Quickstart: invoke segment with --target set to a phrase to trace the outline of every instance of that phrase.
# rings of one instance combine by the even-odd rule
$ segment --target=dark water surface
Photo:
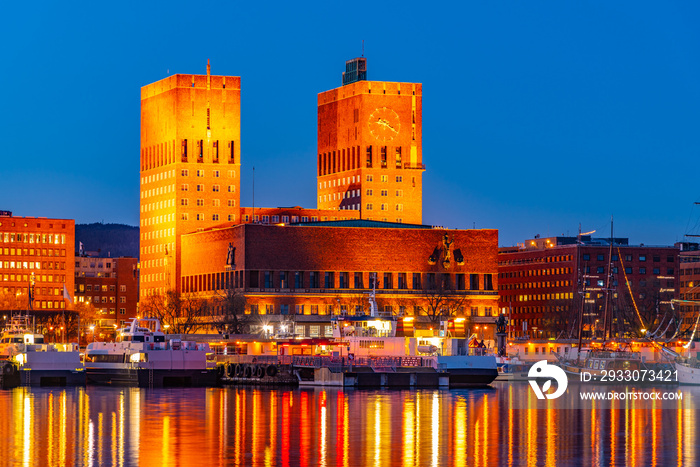
[[[0,465],[150,465],[181,466],[254,465],[310,466],[325,465],[433,466],[562,465],[676,466],[700,464],[697,414],[700,407],[700,388],[682,388],[683,400],[662,404],[651,401],[619,401],[604,409],[595,401],[580,406],[560,400],[537,401],[527,383],[498,383],[486,390],[374,390],[234,388],[188,389],[84,388],[22,388],[0,391]]]

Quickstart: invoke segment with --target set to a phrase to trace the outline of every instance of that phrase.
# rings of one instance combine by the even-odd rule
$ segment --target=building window
[[[197,187],[197,191],[199,192],[203,192],[204,190],[204,185],[200,184],[198,184]]]
[[[215,207],[219,207],[220,205],[220,201],[219,199],[215,199],[212,201],[212,205]]]
[[[371,203],[367,203],[366,206],[366,210],[372,210],[373,208],[373,204]]]
[[[384,196],[388,196],[388,190],[384,189],[385,190],[381,190],[381,196],[386,197]]]
[[[227,203],[228,207],[235,207],[235,200],[233,200],[229,199],[228,201],[227,199]]]
[[[188,206],[188,199],[186,198],[182,198],[181,201],[181,205],[184,206]]]
[[[396,176],[396,181],[397,183],[401,183],[402,181],[402,176],[398,175],[400,176]]]
[[[604,255],[600,254],[598,255],[597,256],[597,261],[604,261]]]
[[[372,182],[373,180],[373,175],[369,174],[370,175],[366,175],[366,181],[368,182]]]
[[[198,169],[196,172],[196,176],[199,177],[204,177],[205,173],[204,170]]]
[[[187,221],[188,219],[188,213],[181,213],[181,220]]]
[[[181,175],[185,177],[189,175],[189,173],[188,169],[182,169],[181,174]]]
[[[216,178],[218,178],[220,175],[220,171],[218,170],[214,170],[213,172],[213,176]]]
[[[589,261],[590,259],[590,254],[584,254],[583,256],[583,260],[585,261]]]
[[[419,273],[413,273],[412,278],[413,285],[412,286],[413,289],[417,290],[422,288],[421,283],[421,274]]]
[[[639,270],[639,274],[646,274],[646,268],[644,267],[640,267]]]
[[[493,274],[484,274],[484,290],[493,290],[492,275]]]
[[[220,190],[220,186],[218,185],[213,185],[212,189],[214,193],[215,192],[219,192]]]
[[[372,146],[367,146],[366,151],[366,166],[367,168],[371,168],[372,166]],[[368,179],[367,181],[372,181]]]
[[[280,305],[280,314],[284,315],[288,315],[289,313],[289,305],[287,304],[284,304]]]
[[[289,288],[288,285],[288,273],[284,271],[283,271],[279,273],[280,279],[280,288]]]
[[[294,284],[294,288],[297,289],[302,289],[303,287],[303,272],[299,271],[297,271],[296,273],[295,271]]]
[[[478,274],[470,274],[470,290],[478,290],[479,288],[479,279]]]
[[[349,288],[349,274],[346,272],[340,272],[339,275],[339,282],[338,287],[341,288]]]
[[[197,198],[196,205],[199,207],[204,206],[204,200],[200,198],[198,200]]]
[[[324,286],[327,290],[328,289],[334,288],[334,273],[332,272],[325,272],[324,279]]]
[[[271,271],[264,271],[264,288],[271,288],[273,287],[272,283],[273,279],[273,272]]]
[[[640,255],[639,257],[639,261],[641,262],[645,262],[646,260],[646,255]]]
[[[372,196],[373,194],[373,190],[371,189],[367,189],[366,191],[366,195],[368,196]]]
[[[181,187],[181,191],[185,191],[185,192],[189,190],[188,184],[182,184]]]
[[[383,211],[387,211],[388,209],[388,204],[384,203],[382,203],[381,206],[381,210]]]
[[[398,289],[406,289],[407,287],[406,278],[406,274],[404,273],[398,273],[397,278],[398,276]]]
[[[213,214],[212,216],[212,220],[215,221],[219,221],[219,214]]]
[[[312,288],[319,288],[319,279],[318,272],[312,271],[309,274],[309,287]]]
[[[355,272],[354,275],[354,288],[356,289],[360,289],[364,288],[363,285],[363,274],[360,272]]]
[[[403,190],[396,190],[395,195],[398,197],[403,197]]]
[[[388,182],[388,176],[386,175],[381,175],[380,180],[381,178],[381,182]]]
[[[393,280],[392,273],[384,273],[384,282],[383,280],[384,289],[393,289]]]

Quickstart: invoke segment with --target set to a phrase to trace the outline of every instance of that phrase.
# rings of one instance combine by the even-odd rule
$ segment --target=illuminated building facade
[[[121,326],[128,320],[137,316],[138,306],[138,259],[130,257],[109,258],[97,257],[75,257],[75,302],[92,304],[99,318],[100,327],[109,327],[115,325]]]
[[[70,219],[52,219],[40,217],[14,217],[10,211],[0,211],[0,291],[3,297],[2,301],[5,307],[24,310],[31,308],[38,313],[65,309],[66,303],[63,297],[64,284],[69,293],[74,290],[74,257],[75,221]],[[30,307],[30,296],[29,291],[33,281],[33,299]]]
[[[680,248],[680,263],[679,292],[678,297],[684,323],[684,327],[692,332],[700,312],[700,244],[684,242],[675,244]]]
[[[180,238],[182,234],[226,222],[235,222],[240,220],[240,77],[211,75],[208,64],[206,75],[191,75],[177,74],[143,87],[141,91],[140,223],[141,296],[164,291],[177,286],[180,269]]]
[[[578,337],[579,310],[582,305],[584,337],[602,336],[608,285],[609,265],[612,269],[609,308],[612,312],[612,335],[640,335],[642,327],[635,309],[635,304],[647,326],[659,320],[664,313],[671,311],[671,302],[675,295],[679,268],[679,249],[675,247],[629,246],[627,238],[614,238],[611,263],[609,239],[583,237],[552,237],[531,239],[516,247],[499,248],[498,260],[500,310],[511,314],[510,332],[513,337],[526,335],[534,338],[567,337]]]
[[[210,229],[185,235],[182,239],[183,268],[180,287],[183,292],[207,298],[222,296],[226,288],[232,288],[247,296],[246,313],[257,315],[277,327],[280,320],[294,316],[297,334],[309,337],[324,337],[330,333],[330,315],[369,313],[368,295],[375,280],[378,307],[384,311],[403,317],[425,316],[420,321],[425,322],[430,299],[439,308],[450,309],[453,317],[466,318],[467,325],[480,323],[493,324],[498,307],[497,278],[497,247],[498,235],[496,230],[443,230],[425,226],[360,220],[291,225],[271,225],[249,224]],[[431,324],[436,327],[444,318],[436,317]],[[466,331],[463,326],[454,333],[463,335]]]
[[[318,94],[317,190],[319,210],[357,210],[361,219],[422,224],[422,175],[425,167],[422,161],[422,84],[416,83],[366,81],[366,61],[362,58],[348,61],[343,78],[344,86]]]

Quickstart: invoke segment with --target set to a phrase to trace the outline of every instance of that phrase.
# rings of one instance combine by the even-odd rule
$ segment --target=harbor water
[[[397,466],[597,465],[660,466],[696,465],[700,462],[697,415],[700,404],[700,387],[663,387],[663,391],[681,391],[683,399],[663,404],[652,401],[618,400],[603,408],[596,400],[573,405],[562,399],[539,401],[526,382],[496,383],[487,389],[365,390],[234,387],[158,389],[97,387],[61,388],[24,387],[0,392],[0,465],[51,465],[205,465],[358,466],[362,465]],[[640,389],[649,393],[659,388]]]

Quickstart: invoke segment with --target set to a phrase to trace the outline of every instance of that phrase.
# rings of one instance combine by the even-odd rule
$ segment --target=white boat
[[[508,357],[497,357],[498,372],[497,381],[523,381],[528,380],[528,372],[533,363],[525,362],[516,357],[512,358]]]
[[[128,327],[119,330],[115,343],[95,342],[88,345],[85,354],[85,367],[88,383],[115,385],[128,385],[144,387],[183,386],[214,386],[217,382],[216,368],[208,363],[207,356],[211,351],[208,344],[176,339],[166,339],[166,335],[161,329],[161,322],[155,318],[131,319]]]
[[[678,357],[675,362],[675,368],[677,380],[679,384],[700,385],[700,361],[696,358],[686,358]]]
[[[0,359],[12,361],[18,370],[20,377],[20,384],[30,386],[67,386],[84,385],[86,381],[83,365],[80,360],[80,355],[78,344],[53,344],[45,343],[43,334],[36,332],[32,329],[28,315],[15,315],[10,318],[9,322],[0,339]]]
[[[445,336],[419,337],[396,336],[397,330],[397,318],[389,313],[382,314],[377,308],[374,289],[369,295],[370,315],[354,316],[336,316],[332,318],[333,334],[336,341],[343,342],[348,347],[348,356],[358,362],[369,358],[390,359],[403,365],[415,366],[428,364],[440,372],[446,372],[449,377],[449,386],[454,387],[474,387],[485,386],[494,381],[498,374],[495,355],[474,355],[479,349],[469,348],[467,340],[463,338],[459,339]]]

